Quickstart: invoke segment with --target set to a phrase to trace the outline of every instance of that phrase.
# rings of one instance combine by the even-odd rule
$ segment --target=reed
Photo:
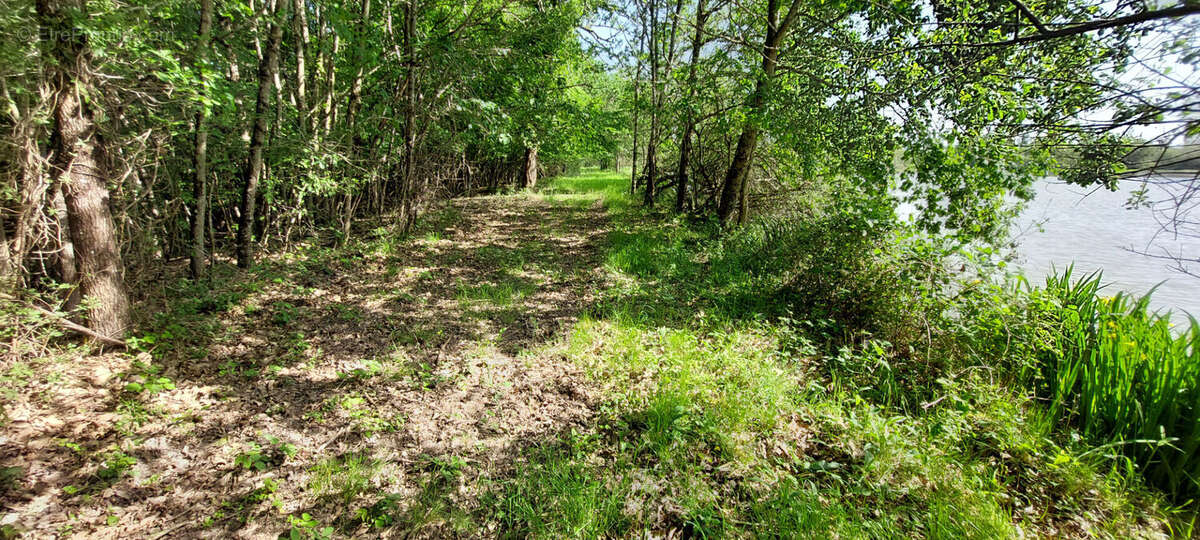
[[[1091,441],[1117,450],[1119,455],[1135,463],[1146,480],[1182,501],[1200,496],[1200,323],[1189,315],[1185,328],[1174,329],[1170,315],[1151,311],[1148,296],[1134,297],[1124,294],[1107,297],[1101,295],[1101,277],[1097,272],[1074,280],[1071,268],[1046,280],[1045,292],[1057,301],[1055,345],[1041,353],[1034,383],[1042,397],[1049,400],[1051,420],[1074,424]]]

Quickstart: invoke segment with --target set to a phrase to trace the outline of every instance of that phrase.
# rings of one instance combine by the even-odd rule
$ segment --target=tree
[[[199,91],[195,124],[193,197],[194,205],[191,233],[192,248],[190,262],[190,270],[193,278],[197,278],[202,274],[205,261],[205,227],[208,210],[207,203],[207,178],[208,174],[207,143],[208,139],[207,114],[208,105],[205,101],[207,94],[205,87],[205,71],[210,43],[213,12],[212,0],[200,0],[200,21],[194,62]]]
[[[696,114],[694,110],[695,88],[697,84],[697,69],[703,44],[704,28],[708,14],[705,10],[705,0],[697,0],[695,9],[694,34],[689,62],[684,103],[685,110],[680,145],[678,167],[676,175],[677,184],[676,189],[675,212],[683,212],[687,201],[689,168],[692,149],[692,141],[695,130],[695,118]]]
[[[86,2],[82,0],[38,0],[36,12],[43,35],[52,38],[45,40],[52,100],[53,140],[51,167],[52,182],[61,187],[70,229],[70,239],[74,245],[80,291],[88,303],[87,324],[91,330],[104,337],[120,339],[129,325],[129,303],[123,279],[123,265],[115,234],[115,227],[109,206],[108,175],[104,142],[97,130],[90,101],[95,93],[90,67],[90,54],[86,33],[77,28],[73,21],[87,18]]]
[[[271,16],[268,42],[259,68],[257,80],[258,91],[253,120],[253,129],[249,145],[249,153],[244,171],[240,222],[237,235],[237,262],[240,267],[247,268],[253,264],[253,248],[257,198],[259,182],[263,173],[264,163],[263,153],[267,136],[268,122],[267,110],[270,106],[272,84],[278,70],[278,59],[283,30],[279,17],[282,12],[283,0],[273,0],[267,9]]]
[[[732,161],[725,175],[717,210],[718,221],[727,225],[734,210],[734,205],[741,197],[750,167],[750,163],[758,141],[761,119],[756,118],[762,114],[766,105],[771,82],[776,70],[780,47],[788,31],[799,14],[801,7],[801,0],[793,0],[781,23],[779,19],[779,0],[768,0],[766,16],[766,31],[761,51],[762,61],[761,70],[757,75],[754,89],[747,100],[745,109],[747,118],[737,142]]]

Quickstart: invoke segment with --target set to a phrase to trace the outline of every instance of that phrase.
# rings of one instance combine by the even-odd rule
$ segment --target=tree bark
[[[739,188],[738,216],[737,223],[740,226],[746,223],[748,216],[747,198],[748,194],[748,188],[752,172],[753,158],[753,154],[751,154],[750,161],[743,173],[740,181]]]
[[[633,98],[632,145],[631,168],[631,174],[630,195],[635,194],[638,187],[638,155],[639,151],[638,144],[640,109],[640,89],[642,62],[640,54],[644,40],[645,26],[643,23],[642,34],[638,36],[637,58],[634,75]]]
[[[354,57],[356,65],[356,73],[351,85],[347,107],[347,126],[351,129],[352,135],[357,115],[361,106],[361,99],[362,87],[365,69],[362,51],[365,45],[367,24],[370,18],[371,6],[371,0],[362,0],[362,9],[358,32],[354,44]]]
[[[402,230],[407,235],[415,221],[415,207],[413,203],[415,196],[415,175],[416,117],[417,96],[415,37],[415,11],[412,4],[413,0],[409,0],[404,6],[404,52],[406,60],[404,146],[404,164],[401,191],[401,208]]]
[[[108,176],[104,143],[97,130],[88,96],[95,92],[90,70],[90,53],[85,33],[74,27],[72,20],[86,17],[86,0],[37,0],[36,10],[40,26],[46,34],[59,38],[44,41],[51,64],[48,77],[53,97],[53,157],[51,161],[51,177],[62,187],[72,242],[76,249],[77,271],[81,293],[90,303],[87,326],[101,336],[120,340],[129,325],[129,303],[123,279],[123,266],[116,238],[114,221],[109,206]]]
[[[263,156],[265,143],[268,133],[268,113],[274,76],[278,68],[278,56],[283,29],[277,18],[284,0],[275,0],[273,9],[268,42],[258,73],[258,92],[254,116],[254,124],[249,147],[249,154],[244,172],[240,222],[237,235],[237,265],[242,268],[247,268],[253,264],[253,250],[256,207],[259,180],[262,174],[264,162]]]
[[[293,30],[296,41],[296,87],[295,91],[301,131],[306,137],[310,131],[310,122],[307,92],[307,74],[306,59],[309,35],[306,0],[294,0],[293,11]]]
[[[524,189],[531,189],[535,188],[538,180],[538,149],[535,147],[527,147],[525,150],[522,170],[521,187]]]
[[[695,115],[692,109],[694,100],[697,77],[697,66],[703,43],[703,30],[707,16],[705,12],[705,0],[697,0],[695,24],[695,30],[689,63],[689,69],[685,102],[686,109],[683,133],[680,145],[680,154],[677,175],[677,184],[675,206],[675,211],[681,213],[685,210],[687,198],[692,139],[695,128]]]
[[[657,149],[659,122],[659,95],[660,91],[658,79],[659,71],[659,41],[657,37],[658,33],[658,11],[657,0],[649,0],[650,16],[649,36],[650,68],[650,96],[651,100],[650,121],[650,131],[647,144],[645,169],[646,173],[646,184],[644,190],[643,205],[649,207],[654,205],[657,174]]]
[[[755,150],[759,133],[759,118],[765,106],[770,84],[774,76],[777,64],[779,46],[799,12],[800,0],[794,0],[782,23],[778,22],[779,0],[768,0],[767,29],[763,45],[761,71],[746,106],[747,118],[737,144],[732,162],[725,176],[718,205],[718,217],[721,224],[727,225],[740,199],[740,192],[744,177],[750,166],[751,158]]]
[[[191,246],[190,271],[193,278],[198,278],[203,272],[205,264],[205,223],[208,211],[207,206],[206,187],[208,171],[207,152],[208,129],[207,124],[207,105],[203,101],[207,94],[204,70],[207,62],[211,31],[213,12],[212,0],[200,0],[200,19],[195,60],[201,101],[198,105],[195,121],[194,168],[193,190],[194,210],[191,231]]]
[[[332,135],[332,127],[337,118],[337,111],[334,105],[334,99],[336,91],[337,78],[335,69],[338,55],[340,50],[340,35],[334,29],[334,33],[331,52],[326,57],[325,73],[326,77],[325,86],[325,93],[323,125],[323,135],[326,140]]]
[[[60,184],[56,184],[53,188],[52,203],[55,213],[55,219],[57,223],[57,236],[56,240],[57,250],[55,257],[58,266],[59,279],[62,283],[75,284],[79,283],[78,268],[78,262],[75,253],[74,243],[71,238],[71,227],[69,221],[69,211],[67,207],[64,192]],[[64,293],[62,311],[71,312],[79,306],[81,299],[81,292],[78,287],[72,287]]]

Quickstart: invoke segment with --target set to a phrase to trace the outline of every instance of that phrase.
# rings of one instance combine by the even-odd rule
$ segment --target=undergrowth
[[[1149,405],[1179,426],[1196,426],[1192,398],[1167,392],[1196,391],[1182,354],[1197,354],[1186,338],[1171,339],[1165,322],[1120,297],[1095,303],[1095,323],[1056,326],[1046,322],[1080,306],[1062,302],[1062,288],[1017,290],[956,276],[933,242],[888,229],[861,236],[839,232],[838,218],[814,213],[758,222],[721,236],[713,225],[651,214],[628,203],[620,177],[595,173],[554,182],[547,196],[599,198],[615,216],[618,230],[610,234],[605,266],[610,282],[598,307],[570,332],[562,351],[604,389],[603,407],[592,431],[567,434],[556,444],[528,450],[516,478],[500,479],[485,506],[514,537],[635,537],[669,531],[691,537],[867,537],[988,538],[1047,536],[1123,538],[1190,535],[1189,509],[1145,484],[1169,463],[1188,475],[1192,453],[1165,453],[1196,434],[1174,426],[1166,436],[1148,437],[1149,417],[1136,421],[1113,413]],[[1055,306],[1036,323],[1005,321],[990,308],[1013,318],[1020,307],[1039,302]],[[1175,360],[1136,366],[1120,340],[1138,340],[1137,350]],[[1022,344],[997,345],[999,331],[1024,332]],[[1142,437],[1169,442],[1129,452]],[[1097,350],[1119,351],[1124,365]]]

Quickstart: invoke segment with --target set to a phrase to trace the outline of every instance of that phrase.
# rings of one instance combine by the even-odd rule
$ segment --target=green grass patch
[[[923,258],[929,245],[885,235],[879,244],[841,238],[835,216],[757,222],[720,236],[713,225],[649,219],[625,195],[628,179],[611,174],[591,172],[550,182],[543,195],[599,198],[615,215],[603,262],[612,284],[600,291],[600,304],[572,328],[561,351],[604,391],[599,415],[587,431],[571,433],[528,451],[516,477],[498,480],[479,513],[495,516],[505,535],[521,537],[638,537],[672,531],[684,537],[857,538],[1009,538],[1057,534],[1118,538],[1159,534],[1167,528],[1162,499],[1113,463],[1108,450],[1052,421],[1044,401],[1014,380],[1009,366],[984,364],[958,336],[961,328],[934,329],[947,349],[922,353],[905,333],[914,319],[890,320],[893,315],[936,313],[943,305],[925,295],[937,295]]]
[[[338,500],[344,503],[349,503],[359,496],[369,491],[374,477],[382,466],[382,462],[364,453],[355,452],[325,459],[309,469],[308,489],[317,497]]]
[[[484,302],[499,307],[507,307],[523,299],[538,289],[537,285],[531,280],[514,276],[507,276],[495,282],[487,282],[475,284],[459,283],[456,298],[462,303]]]

